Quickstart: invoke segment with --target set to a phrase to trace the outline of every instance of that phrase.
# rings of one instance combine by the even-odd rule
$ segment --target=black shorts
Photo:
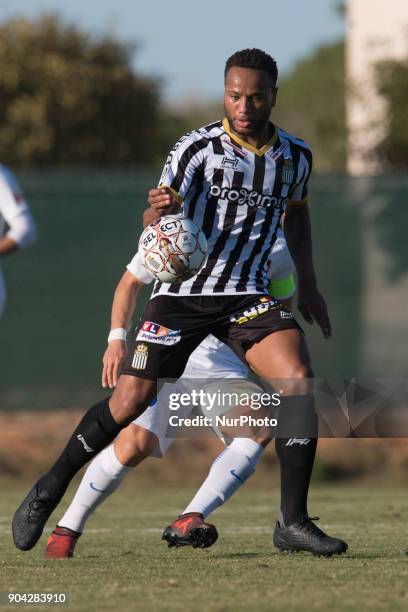
[[[155,380],[159,378],[179,378],[182,374],[190,355],[204,339],[210,333],[228,345],[245,364],[245,353],[252,345],[271,333],[286,329],[295,329],[302,330],[291,312],[274,298],[267,294],[252,294],[250,295],[198,296],[174,296],[159,295],[149,302],[142,316],[131,343],[121,373]]]

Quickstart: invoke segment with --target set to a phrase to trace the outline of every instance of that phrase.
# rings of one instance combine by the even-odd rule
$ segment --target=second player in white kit
[[[235,438],[223,453],[214,461],[208,477],[184,512],[198,512],[206,516],[223,503],[251,476],[265,448],[251,438]],[[101,452],[91,463],[86,472],[71,504],[57,525],[82,534],[86,520],[99,505],[118,488],[123,478],[132,468],[121,463],[115,453],[115,443]],[[233,379],[236,387],[236,379],[243,379],[244,388],[259,392],[257,385],[248,381],[248,369],[230,348],[210,334],[190,356],[182,380],[171,386],[173,393],[182,392],[185,386],[183,381],[187,379],[209,379],[209,372],[212,379]],[[281,229],[271,255],[270,277],[272,294],[279,292],[278,299],[287,300],[295,293],[294,267]],[[160,393],[156,402],[132,423],[137,426],[149,431],[156,436],[158,442],[150,456],[159,458],[163,456],[174,441],[175,437],[166,437],[172,412],[167,401],[161,401]],[[137,253],[126,269],[145,284],[152,282],[153,278],[142,265],[140,257]],[[187,417],[194,406],[189,405],[176,410],[179,417]],[[225,444],[225,439],[217,427],[213,429]],[[231,476],[231,468],[235,475]]]
[[[14,175],[10,169],[0,164],[0,258],[18,249],[25,248],[34,243],[37,237],[37,233],[34,220],[22,193],[21,189]],[[4,311],[6,302],[7,293],[3,274],[0,267],[0,319]]]
[[[242,388],[250,391],[259,392],[257,385],[248,381],[249,370],[228,346],[209,334],[206,338],[191,355],[184,371],[182,380],[172,385],[172,393],[182,393],[184,389],[184,380],[189,379],[244,379]],[[292,297],[295,291],[294,270],[294,265],[288,250],[282,230],[279,230],[277,239],[272,250],[270,272],[271,285],[270,290],[271,294],[281,300],[286,300]],[[166,436],[169,424],[169,418],[174,414],[167,403],[160,401],[160,393],[156,405],[149,407],[134,423],[152,432],[158,437],[159,443],[152,456],[163,456],[175,439]],[[138,253],[126,268],[146,284],[155,280],[141,264],[140,257]],[[177,415],[182,418],[188,416],[195,406],[191,405],[178,408]],[[216,427],[215,431],[224,442],[224,437]],[[208,414],[204,406],[200,408],[204,415]]]

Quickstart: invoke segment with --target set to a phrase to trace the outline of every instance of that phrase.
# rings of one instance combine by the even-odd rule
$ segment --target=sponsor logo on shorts
[[[180,330],[172,330],[166,327],[150,321],[145,321],[137,334],[136,341],[143,341],[170,346],[178,343],[181,339],[181,335]]]
[[[141,344],[136,347],[132,361],[132,365],[133,369],[144,370],[146,367],[148,356],[148,348],[146,344]]]
[[[293,318],[293,316],[292,312],[284,310],[281,310],[280,313],[281,318]]]
[[[270,310],[273,309],[279,308],[280,305],[279,302],[270,296],[264,296],[260,298],[259,302],[250,308],[240,312],[233,314],[230,318],[230,322],[239,325],[246,323],[251,320],[259,316],[264,314]]]

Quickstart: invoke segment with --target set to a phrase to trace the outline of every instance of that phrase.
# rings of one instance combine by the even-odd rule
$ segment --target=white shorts
[[[178,407],[176,412],[170,408],[168,398],[170,393],[179,394],[188,391],[188,379],[192,379],[196,384],[198,379],[204,379],[209,382],[202,388],[208,393],[218,392],[243,394],[259,393],[262,389],[253,382],[247,380],[249,370],[228,346],[218,340],[210,334],[191,355],[182,378],[174,384],[166,384],[158,396],[157,400],[145,410],[145,412],[132,423],[150,431],[158,437],[159,443],[152,456],[161,458],[176,438],[166,437],[169,427],[169,418],[176,413],[178,418],[187,418],[193,410],[197,413],[196,406],[192,405]],[[213,408],[209,414],[207,406],[199,405],[198,410],[203,416],[221,416],[231,409],[232,405],[218,406]],[[213,430],[225,444],[226,440],[218,427],[214,426]]]

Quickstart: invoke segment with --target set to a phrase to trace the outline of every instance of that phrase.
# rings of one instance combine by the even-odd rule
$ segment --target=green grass
[[[282,610],[406,610],[408,606],[407,506],[406,491],[401,488],[377,488],[373,486],[314,486],[309,509],[322,515],[321,525],[331,533],[347,540],[351,547],[346,555],[332,559],[315,558],[303,553],[292,555],[281,555],[272,546],[272,529],[278,506],[277,496],[250,484],[212,517],[220,532],[218,543],[208,550],[168,549],[160,539],[162,529],[183,507],[193,490],[183,489],[149,489],[131,481],[89,520],[87,533],[79,541],[76,559],[70,560],[44,561],[43,556],[46,534],[33,551],[24,553],[16,550],[11,541],[9,519],[27,489],[15,486],[2,487],[0,503],[1,561],[1,591],[69,592],[70,603],[61,609],[78,610],[140,610],[144,612],[167,610],[199,611]],[[48,524],[53,525],[61,510]]]

